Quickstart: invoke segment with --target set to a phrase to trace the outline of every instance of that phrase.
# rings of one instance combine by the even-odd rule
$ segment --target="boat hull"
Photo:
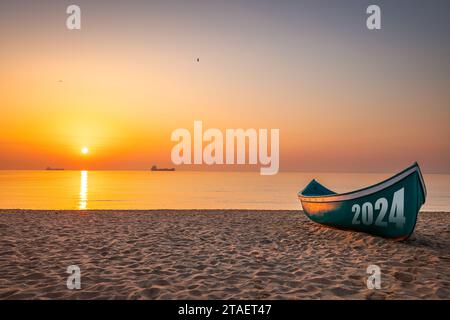
[[[299,196],[305,214],[312,220],[318,223],[337,228],[358,231],[393,239],[406,239],[413,233],[416,223],[418,213],[426,198],[426,191],[421,173],[418,166],[414,166],[384,182],[385,188],[382,183],[353,193],[343,194],[334,194],[327,196]]]

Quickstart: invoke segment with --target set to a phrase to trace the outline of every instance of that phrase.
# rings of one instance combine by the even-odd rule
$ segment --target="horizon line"
[[[391,171],[333,171],[311,170],[279,170],[278,174],[279,173],[318,173],[359,174],[391,174],[401,170]],[[68,169],[62,168],[57,170],[37,169],[27,169],[23,168],[15,169],[4,169],[0,168],[0,171],[59,171],[57,172],[64,171],[132,171],[155,172],[166,172],[164,171],[153,171],[150,169],[125,169],[127,168],[119,169]],[[213,172],[225,172],[248,173],[259,173],[259,170],[195,170],[177,169],[169,172],[206,172],[204,173]],[[440,171],[429,171],[423,170],[423,174],[435,174],[450,175],[450,172]]]

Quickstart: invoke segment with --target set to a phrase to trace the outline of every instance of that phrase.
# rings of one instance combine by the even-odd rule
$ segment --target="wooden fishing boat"
[[[364,232],[379,236],[401,240],[406,239],[413,233],[416,223],[418,213],[421,207],[425,202],[427,191],[419,166],[417,162],[401,172],[386,180],[372,186],[351,192],[338,194],[328,189],[314,179],[297,195],[302,205],[304,213],[312,220],[318,223],[333,227],[344,229]]]

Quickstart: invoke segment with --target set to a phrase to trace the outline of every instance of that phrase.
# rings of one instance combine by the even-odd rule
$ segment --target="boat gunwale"
[[[427,194],[426,188],[420,168],[417,162],[407,168],[396,174],[380,182],[370,186],[352,191],[344,193],[338,193],[327,195],[322,195],[308,196],[304,195],[299,191],[298,196],[301,202],[317,203],[326,202],[339,202],[357,199],[380,191],[390,187],[395,184],[405,179],[415,172],[417,172],[419,177],[421,187],[424,194],[424,198],[426,198]],[[379,185],[380,186],[384,184],[388,184],[379,190],[378,189]],[[395,179],[400,176],[406,174],[406,175],[398,180]],[[335,199],[335,198],[345,197],[343,199]],[[361,195],[355,195],[362,192],[364,193]],[[388,183],[392,181],[392,183]]]

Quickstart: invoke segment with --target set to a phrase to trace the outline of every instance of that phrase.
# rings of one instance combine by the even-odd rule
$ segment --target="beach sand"
[[[420,213],[414,236],[409,241],[395,242],[365,234],[331,229],[311,222],[299,211],[212,210],[158,211],[56,211],[0,210],[0,299],[450,299],[450,213]],[[376,263],[381,269],[381,289],[369,290],[366,285],[367,278],[366,267]],[[78,265],[81,270],[81,290],[70,290],[66,288],[67,268],[71,265]]]

